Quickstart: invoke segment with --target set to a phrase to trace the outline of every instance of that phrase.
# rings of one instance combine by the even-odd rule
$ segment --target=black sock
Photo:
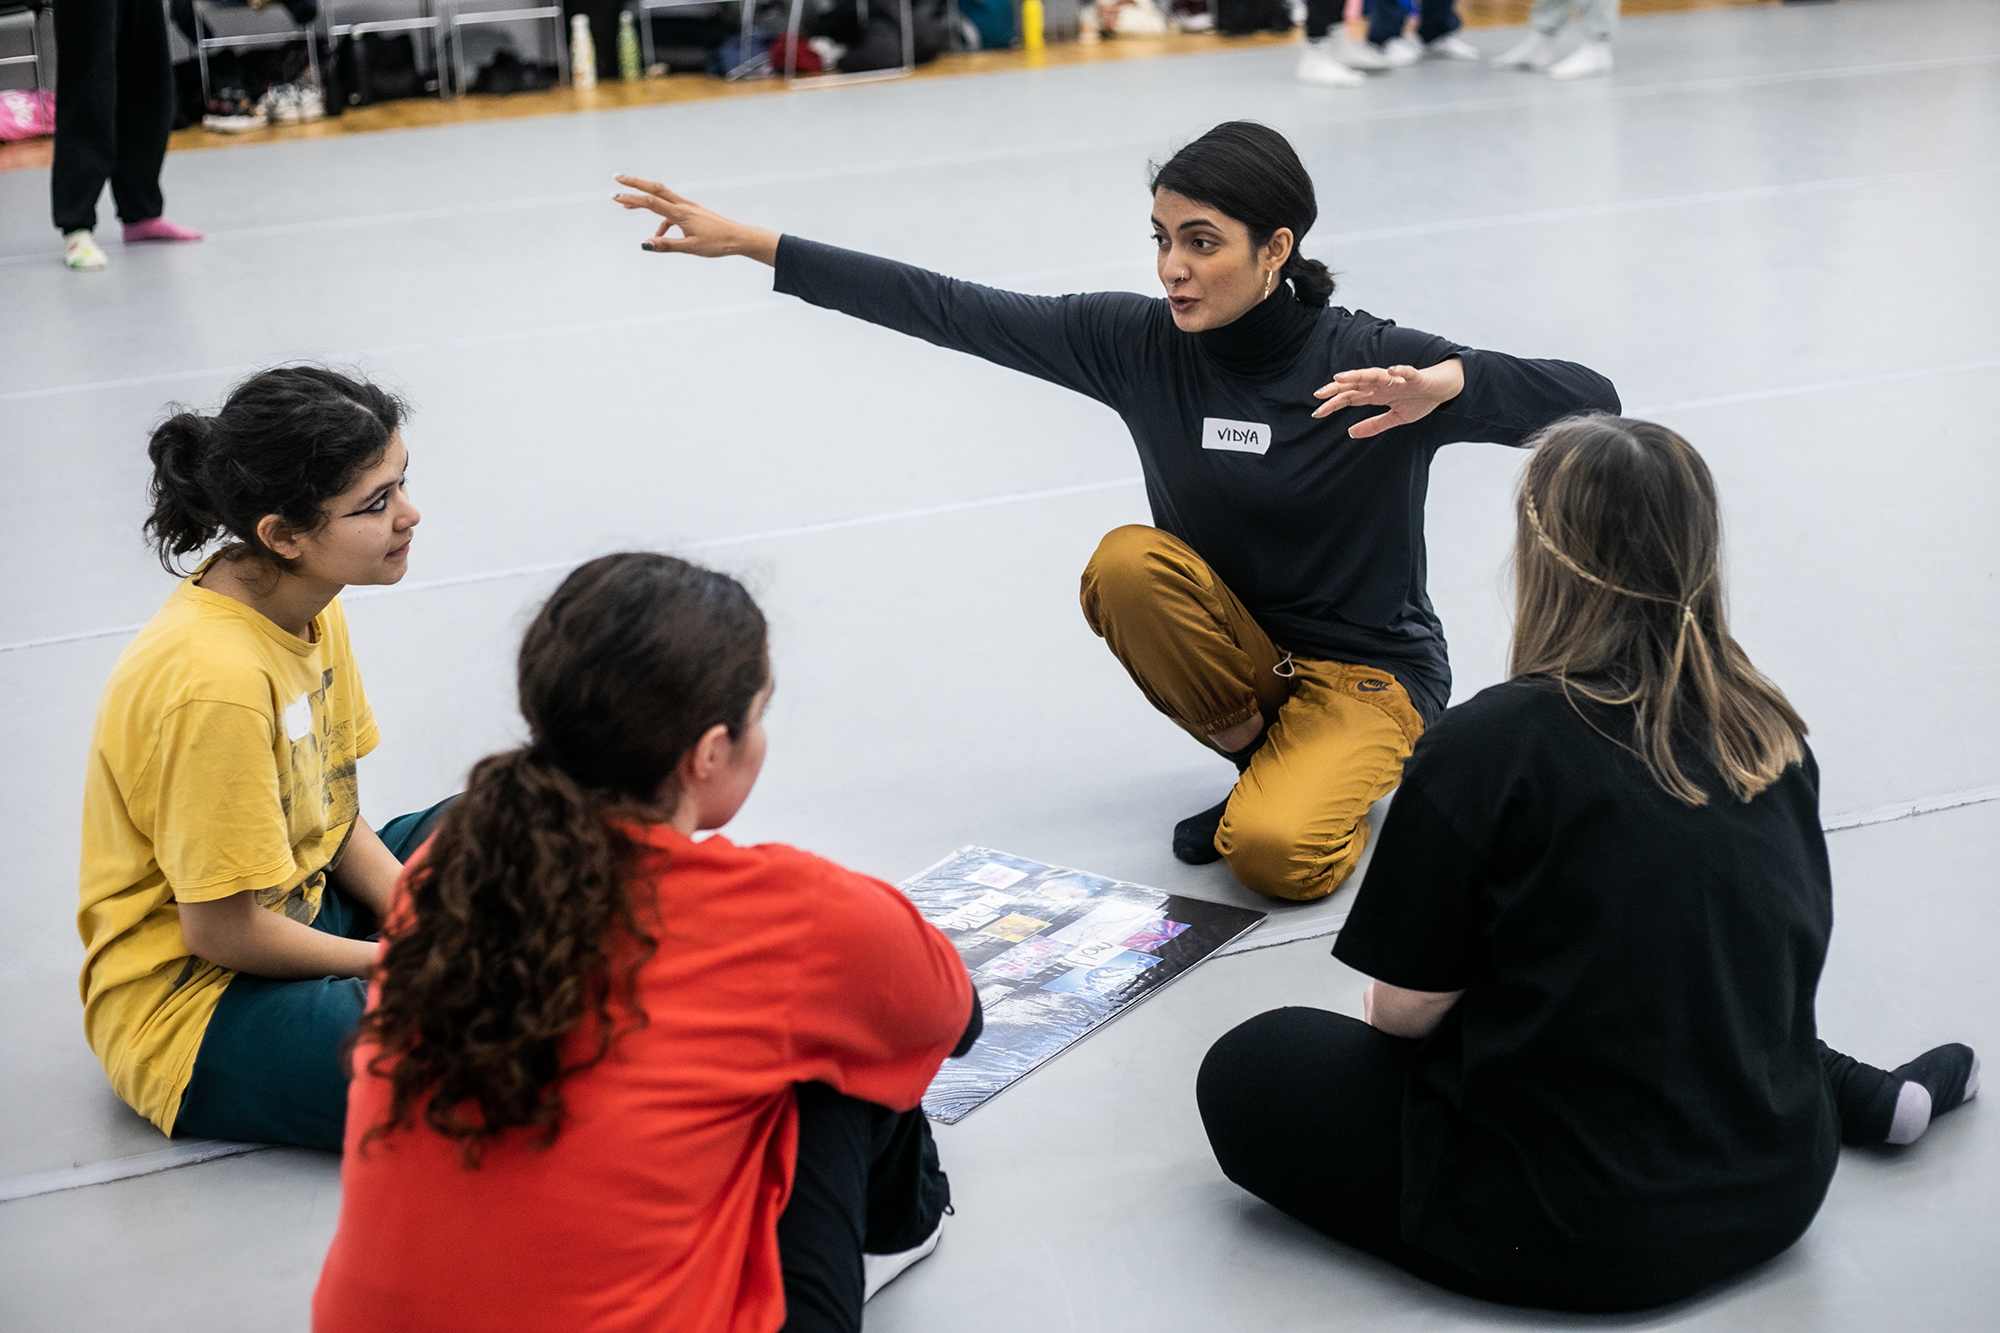
[[[1881,1144],[1908,1145],[1922,1135],[1932,1121],[1977,1094],[1978,1060],[1972,1049],[1956,1042],[1935,1048],[1891,1072],[1861,1063],[1821,1043],[1821,1062],[1840,1115],[1842,1142],[1858,1145]]]
[[[1899,1095],[1912,1083],[1928,1093],[1928,1108],[1918,1098],[1913,1105],[1900,1105],[1886,1142],[1901,1145],[1914,1142],[1936,1118],[1954,1109],[1976,1094],[1978,1083],[1978,1061],[1974,1050],[1962,1044],[1952,1043],[1934,1048],[1892,1071],[1891,1076],[1899,1081]]]
[[[1175,857],[1184,863],[1192,865],[1210,864],[1220,859],[1221,854],[1215,846],[1215,838],[1228,803],[1226,798],[1208,809],[1179,821],[1175,826],[1172,846]]]
[[[1183,864],[1206,865],[1220,859],[1221,854],[1213,843],[1228,803],[1228,797],[1209,809],[1179,821],[1174,828],[1173,853]],[[1248,769],[1252,756],[1264,745],[1269,729],[1267,725],[1251,743],[1236,751],[1218,751],[1235,766],[1239,774]]]

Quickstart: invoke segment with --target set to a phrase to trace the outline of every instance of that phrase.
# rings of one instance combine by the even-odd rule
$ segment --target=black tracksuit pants
[[[1456,0],[1408,0],[1409,4],[1417,6],[1420,12],[1418,35],[1420,40],[1428,42],[1458,29],[1462,23],[1456,12]],[[1379,46],[1402,32],[1408,10],[1402,0],[1374,0],[1370,7],[1368,41]],[[1307,36],[1317,41],[1341,21],[1343,6],[1340,0],[1308,0]]]
[[[840,1094],[823,1083],[798,1084],[799,1138],[793,1192],[776,1228],[788,1313],[782,1333],[860,1333],[864,1291],[862,1254],[895,1254],[919,1245],[936,1229],[951,1198],[923,1110],[900,1113]]]
[[[128,224],[151,220],[164,211],[159,176],[170,133],[173,111],[173,78],[164,12],[159,0],[62,0],[53,7],[57,46],[57,115],[51,187],[54,225],[61,231],[89,230],[95,226],[97,199],[109,179],[120,219]]]
[[[1405,1083],[1419,1042],[1390,1036],[1349,1016],[1311,1008],[1289,1007],[1260,1014],[1221,1037],[1207,1054],[1196,1081],[1198,1106],[1218,1164],[1231,1181],[1312,1228],[1447,1289],[1497,1303],[1602,1313],[1643,1309],[1694,1294],[1670,1284],[1655,1291],[1601,1291],[1590,1297],[1505,1289],[1402,1240],[1401,1229],[1403,1159],[1402,1116]],[[1869,1097],[1873,1082],[1890,1076],[1846,1058],[1820,1042],[1821,1063],[1845,1131]],[[1311,1127],[1303,1133],[1277,1132],[1273,1126]],[[1745,1269],[1769,1255],[1743,1255]]]

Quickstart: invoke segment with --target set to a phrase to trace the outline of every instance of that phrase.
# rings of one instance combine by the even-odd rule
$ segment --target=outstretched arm
[[[625,209],[650,211],[662,219],[653,237],[641,242],[642,249],[657,253],[691,254],[705,259],[741,255],[775,268],[780,234],[770,229],[739,223],[682,197],[663,184],[621,174],[613,178],[629,190],[612,196]],[[680,236],[668,234],[678,229]]]
[[[657,183],[621,176],[636,191],[613,196],[624,208],[646,210],[663,219],[655,235],[641,244],[651,252],[716,257],[744,255],[774,266],[777,291],[1056,383],[1115,406],[1123,398],[1131,367],[1145,357],[1152,326],[1168,318],[1162,303],[1124,292],[1045,297],[1006,291],[954,279],[909,265],[817,243],[727,219]]]

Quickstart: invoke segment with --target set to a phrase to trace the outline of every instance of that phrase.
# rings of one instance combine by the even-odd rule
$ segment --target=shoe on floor
[[[1545,70],[1556,61],[1555,43],[1552,35],[1532,31],[1525,39],[1492,61],[1492,66],[1497,69]]]
[[[1337,38],[1330,37],[1325,40],[1338,42],[1336,53],[1338,59],[1349,68],[1365,72],[1383,71],[1391,67],[1379,49],[1367,42],[1355,42],[1343,34]]]
[[[908,1250],[888,1255],[863,1253],[864,1277],[864,1303],[890,1282],[916,1263],[931,1254],[938,1247],[944,1223],[941,1217],[937,1228],[920,1244]]]
[[[1607,75],[1612,71],[1614,62],[1610,41],[1590,40],[1569,55],[1548,68],[1547,73],[1551,79],[1570,80]]]
[[[1367,76],[1345,65],[1337,53],[1336,39],[1329,37],[1306,42],[1295,72],[1296,79],[1303,84],[1322,87],[1355,87],[1365,85],[1368,81]]]
[[[1418,42],[1408,36],[1400,35],[1385,43],[1380,49],[1385,63],[1390,69],[1404,67],[1418,63],[1423,57],[1424,49]]]
[[[96,245],[92,233],[86,229],[64,233],[64,262],[68,268],[79,271],[96,270],[106,267],[108,260],[103,251]]]
[[[1477,61],[1484,58],[1480,50],[1455,33],[1449,33],[1423,44],[1423,56],[1428,59],[1459,61]]]
[[[162,216],[140,222],[127,224],[123,228],[123,241],[127,244],[155,241],[200,241],[204,234],[195,229],[169,221]]]

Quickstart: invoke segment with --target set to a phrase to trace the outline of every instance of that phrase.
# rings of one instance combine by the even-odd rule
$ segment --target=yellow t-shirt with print
[[[178,903],[217,900],[249,889],[264,907],[310,923],[319,909],[327,872],[358,818],[357,761],[378,742],[338,598],[316,616],[308,644],[242,603],[197,585],[201,570],[184,581],[121,655],[102,696],[91,747],[85,791],[78,927],[87,953],[80,980],[87,1036],[121,1098],[169,1134],[209,1020],[233,972],[191,956],[181,931]]]

